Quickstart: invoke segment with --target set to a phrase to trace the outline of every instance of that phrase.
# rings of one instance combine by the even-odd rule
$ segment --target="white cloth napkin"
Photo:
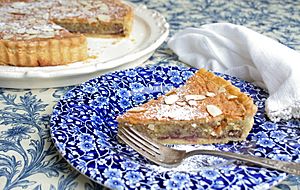
[[[226,23],[206,24],[199,28],[188,28],[175,34],[168,42],[168,46],[178,55],[180,60],[196,68],[204,68],[238,77],[247,81],[255,83],[261,87],[266,88],[270,95],[266,101],[266,113],[272,121],[278,121],[282,119],[286,120],[292,118],[300,118],[300,53],[283,45],[272,39],[247,28],[242,26]]]

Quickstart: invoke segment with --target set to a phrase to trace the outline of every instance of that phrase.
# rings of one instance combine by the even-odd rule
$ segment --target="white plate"
[[[144,6],[138,6],[134,8],[135,15],[132,32],[129,38],[121,39],[112,39],[88,38],[89,55],[97,57],[82,62],[78,62],[67,65],[46,67],[24,67],[0,66],[0,87],[11,88],[42,88],[66,86],[79,84],[87,80],[108,72],[137,66],[147,60],[153,53],[166,39],[169,33],[169,25],[161,14],[153,10],[148,9]]]

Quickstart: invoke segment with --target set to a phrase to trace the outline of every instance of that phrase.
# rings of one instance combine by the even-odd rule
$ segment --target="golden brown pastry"
[[[238,141],[245,140],[253,126],[254,118],[257,108],[252,99],[230,83],[230,82],[209,72],[204,69],[200,69],[195,75],[188,79],[185,85],[179,88],[172,90],[165,95],[161,96],[156,100],[151,100],[144,104],[129,110],[125,113],[117,117],[118,125],[119,128],[131,126],[142,133],[164,144],[200,144],[223,143],[231,141]]]

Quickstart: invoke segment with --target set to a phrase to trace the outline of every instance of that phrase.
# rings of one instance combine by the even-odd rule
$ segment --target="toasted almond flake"
[[[142,107],[135,107],[127,111],[130,112],[135,113],[142,112],[146,111],[146,109]]]
[[[36,35],[27,35],[23,36],[23,38],[24,39],[28,40],[33,39],[39,37]]]
[[[232,95],[228,95],[227,97],[229,100],[238,98],[238,96]]]
[[[88,2],[84,1],[80,1],[79,3],[85,6],[88,6],[89,5]]]
[[[164,104],[170,105],[175,103],[179,98],[179,96],[175,94],[171,94],[173,95],[165,96],[164,102],[166,103]]]
[[[185,106],[187,103],[183,101],[177,101],[176,104],[180,106]]]
[[[12,4],[11,3],[11,7],[15,8],[16,9],[20,9],[26,6],[26,3],[24,2],[16,2]]]
[[[189,100],[188,103],[190,106],[196,106],[197,105],[197,101],[193,100]]]
[[[206,96],[202,95],[185,95],[185,98],[187,101],[192,100],[202,100],[206,98]]]
[[[100,7],[98,8],[100,12],[101,11],[103,13],[108,13],[109,11],[109,7],[105,4],[100,4]]]
[[[26,33],[26,32],[25,28],[20,28],[22,29],[18,29],[17,32],[18,34],[22,34]]]
[[[218,107],[214,105],[207,105],[206,107],[209,114],[214,117],[221,115],[223,113],[221,109]]]
[[[38,30],[30,29],[25,32],[28,34],[34,35],[39,33],[39,31]]]
[[[149,124],[148,127],[150,130],[154,131],[154,129],[155,125],[153,124]]]
[[[18,40],[23,40],[23,37],[21,36],[16,36],[15,39]]]
[[[211,134],[211,136],[215,136],[213,137],[217,136],[217,133],[214,131],[212,131]]]
[[[219,93],[223,93],[227,91],[226,90],[224,87],[220,87],[218,90]]]
[[[55,30],[59,30],[63,29],[61,26],[57,25],[52,25],[51,27]]]
[[[97,19],[101,21],[109,21],[110,20],[110,16],[105,14],[101,14],[97,16]]]
[[[216,94],[212,92],[208,92],[207,91],[206,96],[211,97],[217,96],[216,95]]]
[[[197,126],[197,125],[198,124],[194,123],[190,125],[194,128],[198,127]]]
[[[56,35],[53,34],[49,35],[51,34],[47,35],[49,34],[41,34],[36,37],[41,38],[52,38]]]
[[[46,27],[39,29],[44,32],[54,32],[54,29],[49,27]]]

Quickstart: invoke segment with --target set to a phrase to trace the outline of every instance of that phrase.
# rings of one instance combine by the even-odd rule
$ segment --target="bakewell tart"
[[[0,65],[25,66],[47,66],[62,65],[78,61],[86,60],[88,57],[87,50],[87,42],[86,35],[90,35],[98,37],[128,37],[131,31],[133,16],[133,11],[131,7],[118,0],[41,0],[34,1],[32,0],[21,0],[17,2],[14,0],[0,0]]]
[[[117,117],[118,127],[121,128],[132,127],[143,134],[164,144],[199,144],[226,143],[230,141],[240,141],[245,140],[253,126],[254,118],[257,108],[252,99],[230,83],[230,82],[204,69],[200,69],[192,77],[187,80],[186,84],[179,88],[176,88],[161,96],[137,107],[130,109],[123,114]]]

